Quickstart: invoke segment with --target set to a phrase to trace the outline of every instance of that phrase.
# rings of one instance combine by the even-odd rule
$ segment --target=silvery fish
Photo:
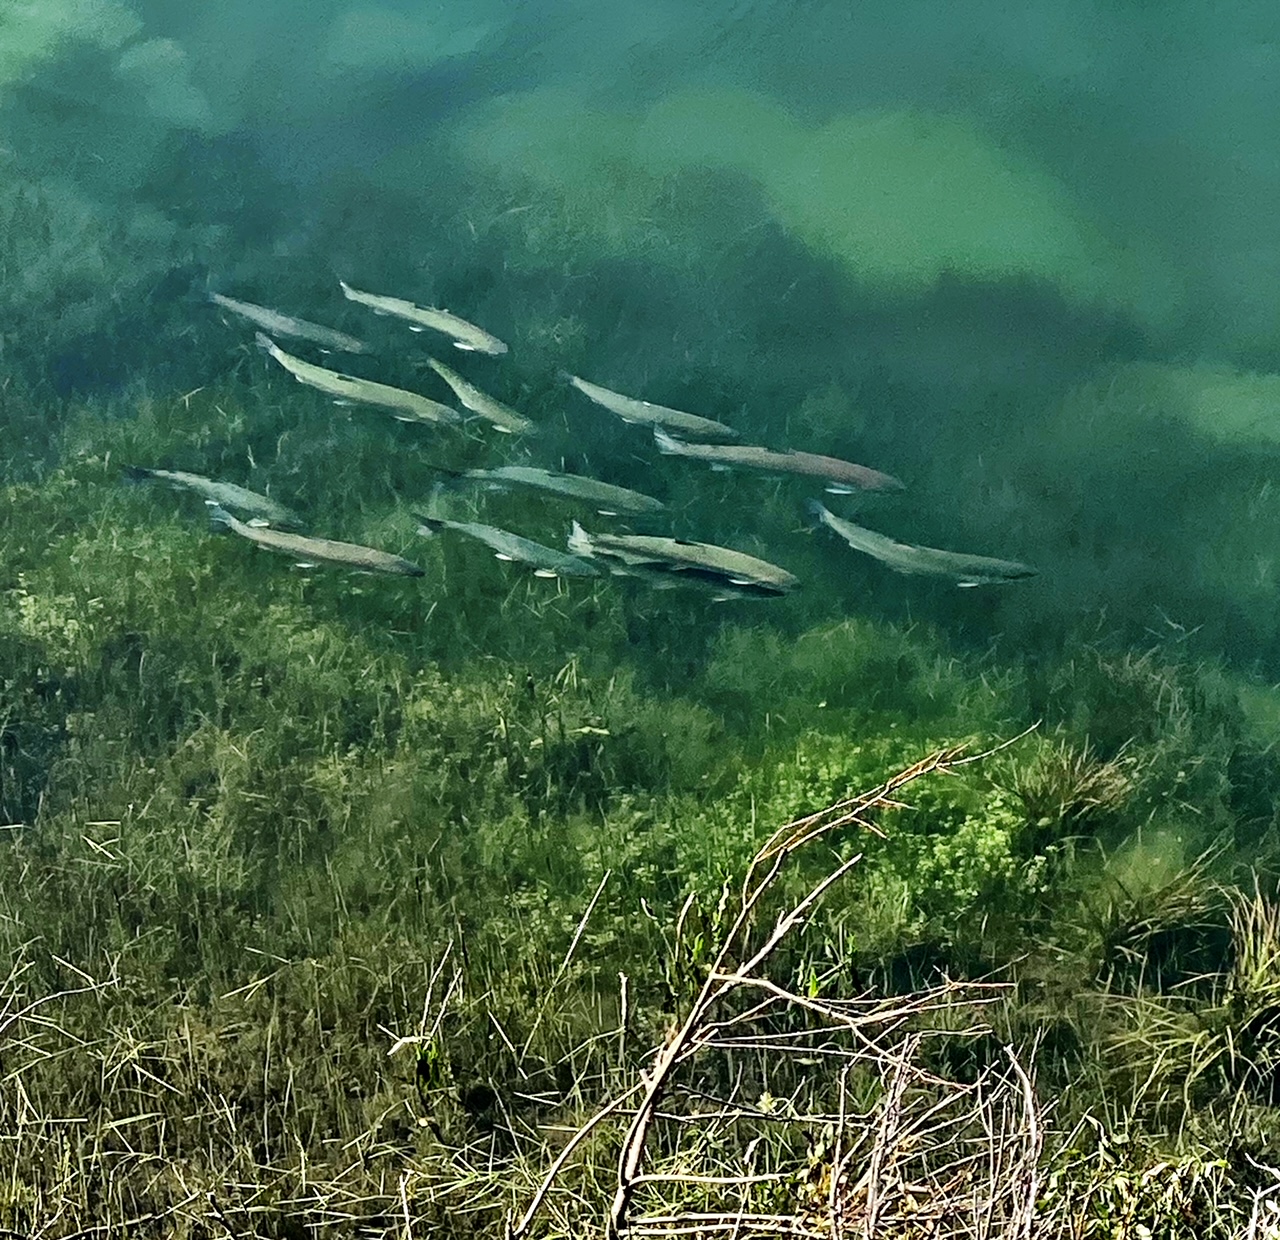
[[[213,303],[246,319],[273,336],[283,336],[308,340],[324,349],[366,354],[371,351],[367,344],[349,335],[316,323],[286,315],[278,311],[210,292],[209,297]]]
[[[428,538],[444,528],[464,534],[489,546],[500,560],[523,563],[533,567],[535,575],[541,577],[582,576],[600,576],[602,570],[589,559],[566,553],[492,526],[478,523],[447,520],[415,514],[421,523],[418,533]]]
[[[567,375],[568,381],[593,402],[609,410],[628,423],[668,428],[692,436],[704,438],[732,439],[737,437],[737,431],[720,422],[620,394],[575,376]]]
[[[493,486],[520,485],[592,504],[604,515],[655,513],[665,509],[661,501],[629,489],[582,476],[554,472],[531,466],[505,466],[497,468],[468,470],[461,476]]]
[[[574,521],[568,541],[569,550],[576,554],[603,559],[615,563],[622,574],[643,576],[656,581],[687,580],[710,586],[720,592],[720,597],[747,595],[771,597],[788,593],[799,584],[798,579],[782,568],[739,551],[714,545],[659,536],[590,534]]]
[[[655,441],[662,453],[706,461],[715,469],[739,467],[825,479],[827,492],[838,494],[850,494],[856,491],[891,491],[904,489],[904,484],[895,477],[868,467],[828,456],[798,451],[777,451],[758,446],[688,444],[673,438],[659,427],[654,428]]]
[[[477,388],[450,368],[433,358],[427,358],[428,364],[452,389],[461,405],[491,423],[500,431],[507,433],[523,433],[534,429],[534,422]]]
[[[340,400],[374,405],[391,410],[397,420],[435,425],[454,424],[463,418],[458,411],[413,392],[319,367],[288,354],[262,333],[257,333],[257,344],[298,380]]]
[[[901,543],[837,517],[815,499],[808,503],[810,514],[841,537],[850,547],[868,554],[899,573],[940,577],[952,580],[960,587],[974,587],[985,584],[997,584],[1036,576],[1039,570],[1022,563],[975,555],[970,555]]]
[[[365,292],[354,288],[340,280],[340,286],[346,298],[368,307],[378,314],[394,316],[406,320],[414,331],[433,329],[451,337],[458,349],[500,356],[508,352],[508,345],[483,329],[444,309],[420,306],[408,300]]]
[[[293,557],[299,564],[310,565],[321,563],[367,572],[376,572],[417,577],[424,575],[424,570],[417,565],[399,556],[356,544],[312,537],[259,527],[239,521],[220,506],[210,503],[210,517],[215,525],[226,528],[264,548]]]
[[[277,526],[295,526],[299,524],[298,518],[290,509],[270,498],[234,484],[222,482],[184,471],[128,466],[124,470],[127,477],[134,481],[155,480],[166,482],[173,486],[193,491],[206,501],[247,514],[251,518]]]

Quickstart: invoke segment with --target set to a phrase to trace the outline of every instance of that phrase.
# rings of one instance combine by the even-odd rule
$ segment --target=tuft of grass
[[[1113,759],[1101,761],[1087,745],[1078,748],[1065,738],[1036,745],[1031,758],[1008,759],[992,775],[993,782],[1013,796],[1021,808],[1026,824],[1019,844],[1028,855],[1038,854],[1069,836],[1095,831],[1105,826],[1126,807],[1140,779],[1136,761],[1122,749]]]

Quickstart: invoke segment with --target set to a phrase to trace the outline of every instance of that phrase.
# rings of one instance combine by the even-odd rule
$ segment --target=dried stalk
[[[1030,1235],[1038,1184],[1035,1170],[1042,1140],[1033,1085],[1009,1049],[1010,1073],[967,1087],[938,1079],[916,1062],[924,1034],[910,1031],[934,1013],[988,1003],[1008,987],[944,985],[900,999],[835,999],[800,994],[765,976],[765,968],[783,943],[799,933],[815,907],[862,859],[856,854],[829,871],[778,917],[757,947],[749,947],[750,933],[787,862],[799,850],[849,825],[884,838],[873,817],[880,811],[900,807],[899,790],[917,778],[975,760],[949,748],[921,760],[874,789],[787,824],[772,835],[748,866],[735,916],[716,951],[698,994],[632,1090],[596,1113],[562,1151],[509,1238],[522,1240],[570,1152],[597,1124],[641,1091],[619,1148],[616,1186],[607,1212],[607,1237],[711,1234],[843,1237],[853,1225],[863,1236],[895,1234],[910,1215],[936,1217],[962,1210],[975,1225],[946,1233],[1023,1240]],[[748,1209],[750,1188],[793,1179],[793,1173],[727,1169],[643,1171],[655,1123],[674,1120],[677,1126],[775,1121],[833,1126],[833,1120],[791,1107],[790,1113],[772,1115],[740,1097],[741,1068],[728,1095],[688,1092],[714,1104],[712,1111],[685,1115],[667,1105],[678,1068],[709,1051],[767,1061],[814,1053],[839,1066],[840,1102],[823,1211],[789,1215]],[[744,1196],[737,1210],[652,1213],[631,1219],[637,1191],[664,1185],[708,1190],[737,1188]],[[885,1084],[876,1118],[856,1116],[848,1107],[850,1072],[861,1066],[879,1068]],[[759,1024],[787,1014],[807,1016],[808,1024],[798,1031],[765,1033]],[[725,1010],[728,998],[752,990],[760,995],[742,1010]],[[936,1198],[936,1209],[914,1203],[922,1189]],[[864,1172],[851,1184],[848,1178],[856,1160],[864,1160]],[[1017,1092],[1019,1117],[1011,1116],[1010,1091]],[[975,1124],[986,1135],[976,1147],[972,1135]]]

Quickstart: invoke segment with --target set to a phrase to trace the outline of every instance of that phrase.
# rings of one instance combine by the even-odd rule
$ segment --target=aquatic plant
[[[1088,893],[1078,912],[1085,912],[1090,927],[1089,966],[1097,980],[1110,992],[1125,993],[1187,991],[1203,992],[1205,982],[1230,957],[1229,892],[1220,879],[1224,851],[1221,844],[1182,863],[1178,854],[1186,852],[1185,843],[1163,831],[1129,840],[1106,860],[1101,879]]]
[[[855,853],[793,899],[777,899],[780,878],[795,856],[829,835],[860,828],[880,835],[874,820],[921,776],[950,769],[958,755],[942,751],[889,778],[883,785],[781,826],[758,848],[737,891],[721,895],[721,929],[707,949],[705,979],[675,1020],[638,1080],[609,1100],[570,1137],[510,1234],[524,1236],[576,1148],[625,1106],[630,1116],[622,1135],[606,1230],[611,1237],[645,1233],[652,1228],[774,1230],[893,1227],[910,1219],[968,1234],[966,1218],[982,1218],[1001,1235],[1030,1235],[1036,1209],[1042,1128],[1032,1080],[1010,1050],[1007,1075],[988,1074],[976,1103],[970,1089],[928,1073],[915,1062],[937,1014],[980,1017],[984,989],[948,985],[903,999],[842,995],[829,975],[779,976],[778,957],[811,918],[815,908],[862,860]],[[815,1052],[838,1067],[838,1073],[797,1074]],[[954,1160],[985,1128],[982,1152]],[[684,1123],[664,1141],[659,1130],[674,1118]],[[687,905],[673,931],[679,939]]]
[[[1230,905],[1230,943],[1227,961],[1219,971],[1195,979],[1193,987],[1162,993],[1140,992],[1125,1004],[1126,1023],[1115,1035],[1113,1052],[1129,1073],[1147,1072],[1136,1094],[1141,1104],[1158,1108],[1176,1101],[1189,1109],[1198,1104],[1209,1110],[1231,1106],[1237,1092],[1255,1101],[1274,1106],[1280,1093],[1280,918],[1273,901],[1256,889],[1252,894],[1223,892]]]
[[[712,704],[743,731],[766,736],[778,726],[791,730],[838,721],[845,724],[874,715],[926,726],[936,720],[965,720],[961,726],[975,729],[996,721],[1002,710],[1000,675],[994,668],[980,677],[959,666],[939,633],[920,624],[906,628],[857,617],[815,625],[794,637],[766,627],[729,626],[718,634],[702,679]],[[768,716],[762,720],[757,712],[759,702],[769,702]]]
[[[138,336],[134,356],[153,349],[156,340],[143,340],[144,329],[161,339],[172,322],[159,322],[158,307],[148,303],[150,295],[200,254],[215,246],[221,233],[214,227],[180,229],[160,211],[138,203],[126,212],[95,200],[79,185],[52,170],[45,174],[9,176],[0,194],[0,261],[9,275],[0,294],[0,309],[12,327],[5,360],[38,395],[48,416],[54,413],[59,396],[96,390],[117,390],[127,384],[119,344],[123,306]]]
[[[1125,1175],[1149,1172],[1162,1142],[1195,1168],[1194,1125],[1227,1125],[1230,1106],[1249,1106],[1251,1134],[1265,1131],[1269,1105],[1253,1076],[1202,1073],[1192,1097],[1138,1090],[1171,1027],[1229,1028],[1213,987],[1190,979],[1229,967],[1218,872],[1179,880],[1177,862],[1222,828],[1265,856],[1263,805],[1274,780],[1263,715],[1237,706],[1238,681],[1165,645],[1137,655],[1096,636],[1042,649],[1035,676],[999,647],[973,649],[945,627],[894,621],[856,594],[803,590],[767,614],[606,581],[555,584],[516,574],[473,545],[415,541],[413,514],[444,466],[466,469],[489,450],[466,436],[422,442],[407,428],[347,415],[271,378],[248,352],[227,355],[234,375],[186,395],[74,409],[4,487],[0,520],[0,956],[11,1010],[49,1018],[6,1026],[4,1053],[20,1073],[29,1123],[6,1111],[18,1171],[0,1196],[0,1226],[27,1230],[59,1210],[70,1226],[102,1218],[278,1230],[389,1217],[481,1235],[522,1206],[552,1157],[547,1132],[585,1122],[697,996],[735,915],[739,879],[769,826],[845,800],[940,747],[1011,736],[1035,708],[1045,732],[868,811],[885,834],[771,959],[771,978],[804,1002],[869,993],[891,1007],[948,972],[957,983],[999,971],[1015,987],[985,1013],[991,1032],[965,1040],[963,1013],[932,1026],[907,1072],[850,1072],[847,1101],[878,1116],[896,1167],[912,1166],[885,1101],[908,1079],[963,1124],[1002,1123],[1022,1110],[965,1111],[977,1079],[1013,1104],[1020,1096],[1001,1044],[1035,1045],[1037,1073],[1061,1092],[1062,1134],[1085,1113],[1141,1134],[1138,1151],[1097,1195],[1114,1218]],[[187,467],[255,486],[296,507],[312,528],[420,556],[427,576],[415,583],[311,573],[211,532],[192,495],[122,482],[120,465]],[[839,1173],[829,1134],[791,1130],[756,1149],[786,1163],[787,1178],[750,1188],[752,1208],[802,1215],[843,1192],[850,1220],[866,1217],[867,1193]],[[753,545],[747,509],[784,527],[792,499],[781,490],[741,495],[692,477],[669,481],[680,515]],[[547,1203],[566,1232],[614,1189],[607,1123],[581,1142],[571,1181]],[[449,494],[450,513],[489,516],[552,542],[566,515],[529,495]],[[790,860],[772,894],[792,904],[863,848],[851,823]],[[1056,1210],[1107,1181],[1097,1149],[1073,1137],[1053,1189]],[[839,1081],[798,1063],[751,1080],[780,1107],[801,1083],[829,1103]],[[697,1151],[703,1166],[741,1174],[746,1145],[727,1131]],[[1240,983],[1242,1021],[1266,1007],[1266,985]],[[686,1175],[685,1151],[660,1146],[654,1167]],[[112,1160],[118,1170],[99,1184],[77,1170]],[[724,1086],[729,1070],[708,1058],[702,1084]],[[1142,1024],[1124,1003],[1168,1003]],[[1269,1064],[1267,1017],[1250,1056]],[[943,1098],[920,1072],[965,1086]]]
[[[1125,807],[1137,781],[1134,762],[1122,749],[1110,761],[1097,760],[1087,745],[1077,749],[1065,740],[1037,745],[1031,758],[1020,757],[1008,763],[1004,772],[993,772],[992,780],[1016,797],[1025,816],[1025,829],[1020,833],[1019,846],[1032,856],[1073,833],[1097,830]]]

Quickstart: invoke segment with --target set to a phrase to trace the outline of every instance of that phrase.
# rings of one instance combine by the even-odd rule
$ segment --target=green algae
[[[684,216],[666,188],[676,176],[714,169],[747,180],[777,224],[816,255],[834,260],[867,289],[898,296],[919,295],[945,277],[982,282],[1029,281],[1051,287],[1072,305],[1131,315],[1143,324],[1167,323],[1178,310],[1177,284],[1159,262],[1106,235],[1051,174],[1001,147],[968,118],[909,110],[873,110],[841,115],[821,125],[808,125],[765,96],[724,90],[676,92],[639,115],[600,108],[564,92],[538,91],[489,103],[462,124],[458,141],[464,156],[490,173],[555,198],[577,235],[593,246],[616,251],[647,231],[707,227]]]

